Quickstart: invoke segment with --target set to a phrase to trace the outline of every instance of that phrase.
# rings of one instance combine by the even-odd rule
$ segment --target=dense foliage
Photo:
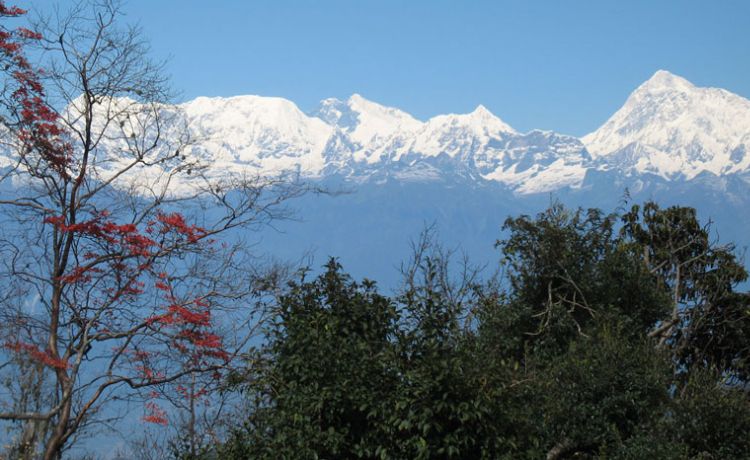
[[[450,274],[446,252],[420,250],[399,294],[390,299],[378,293],[374,282],[355,283],[333,259],[319,278],[292,283],[280,302],[280,312],[266,347],[236,382],[250,401],[245,422],[220,449],[222,458],[543,458],[552,459],[573,458],[746,458],[750,450],[750,400],[747,390],[747,364],[750,351],[750,299],[736,288],[748,276],[730,246],[718,246],[709,241],[709,229],[699,224],[694,209],[677,207],[664,209],[650,202],[620,215],[607,215],[597,210],[569,210],[557,204],[535,217],[523,216],[506,220],[506,238],[498,241],[504,276],[495,283],[480,283],[464,269],[456,281]]]

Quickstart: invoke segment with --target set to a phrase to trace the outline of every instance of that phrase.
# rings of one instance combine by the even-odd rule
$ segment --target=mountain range
[[[305,114],[292,102],[283,98],[252,96],[224,98],[198,98],[178,106],[193,139],[199,139],[191,152],[216,172],[251,170],[267,174],[295,171],[308,178],[342,177],[353,182],[466,180],[497,183],[521,195],[550,192],[562,189],[582,187],[588,173],[612,170],[625,177],[649,174],[670,181],[690,181],[703,174],[719,177],[731,175],[747,176],[750,171],[750,101],[722,89],[697,87],[679,76],[660,70],[635,90],[620,109],[597,130],[581,138],[549,131],[536,130],[520,133],[481,105],[469,114],[445,114],[421,121],[401,110],[377,104],[356,94],[346,100],[326,99],[311,113]]]

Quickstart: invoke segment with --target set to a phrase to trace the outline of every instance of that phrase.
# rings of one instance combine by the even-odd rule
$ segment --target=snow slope
[[[750,167],[750,155],[747,151],[750,146],[750,101],[722,89],[696,87],[688,81],[661,69],[633,92],[622,107],[601,127],[581,139],[594,157],[603,165],[630,173],[653,173],[668,179],[682,178],[690,180],[702,172],[723,175],[747,171]]]

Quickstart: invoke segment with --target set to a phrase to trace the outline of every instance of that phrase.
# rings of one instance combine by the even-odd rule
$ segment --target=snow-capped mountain
[[[654,174],[668,180],[691,180],[703,172],[718,176],[750,171],[750,101],[721,89],[697,87],[682,78],[665,71],[659,71],[632,93],[624,105],[599,129],[581,139],[556,133],[536,130],[521,134],[480,104],[472,113],[439,115],[425,121],[418,120],[404,111],[375,103],[355,94],[345,101],[324,99],[317,110],[306,115],[289,100],[255,96],[228,98],[200,98],[181,105],[192,138],[198,140],[195,149],[200,158],[225,171],[249,168],[265,173],[293,170],[310,177],[342,176],[357,181],[394,179],[412,181],[439,180],[458,177],[476,181],[489,181],[499,183],[520,194],[547,192],[567,187],[579,188],[590,170],[618,171],[625,175]]]
[[[400,139],[407,138],[422,127],[422,123],[403,111],[394,108],[386,107],[368,100],[357,94],[353,94],[346,102],[335,99],[327,99],[322,101],[319,109],[312,114],[329,124],[349,143],[349,156],[352,162],[370,164],[377,163],[388,157],[390,148]],[[342,154],[341,149],[334,144],[330,144],[331,150],[328,155]]]
[[[703,172],[709,172],[715,175],[723,175],[746,171],[750,168],[750,101],[722,89],[696,87],[688,81],[661,69],[632,93],[623,106],[601,128],[581,139],[591,154],[602,165],[629,173],[653,173],[668,179],[691,179]]]
[[[282,98],[253,96],[239,96],[228,98],[211,98],[201,97],[180,106],[194,144],[193,153],[200,153],[200,158],[208,161],[214,169],[236,169],[251,168],[270,173],[295,168],[316,173],[322,170],[326,162],[322,153],[334,129],[318,118],[307,116],[292,102]]]
[[[439,180],[453,178],[499,182],[521,193],[542,192],[580,184],[591,159],[583,144],[576,138],[550,132],[534,131],[521,134],[481,105],[469,114],[440,115],[423,122],[400,110],[375,103],[355,94],[347,100],[325,99],[312,114],[305,115],[291,102],[283,99],[252,96],[229,98],[199,98],[180,106],[192,139],[196,140],[192,155],[214,170],[235,171],[246,169],[272,174],[285,170],[298,171],[307,177],[325,177],[333,174],[357,181],[394,179],[412,181]]]

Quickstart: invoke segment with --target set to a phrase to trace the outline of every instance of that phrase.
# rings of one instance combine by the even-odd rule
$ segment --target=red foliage
[[[181,305],[170,305],[168,308],[168,315],[163,318],[162,322],[166,324],[177,324],[199,326],[210,326],[210,311],[193,311]]]
[[[134,352],[134,356],[136,359],[143,360],[147,359],[150,355],[150,353],[146,351],[142,350],[137,350]]]
[[[112,270],[102,276],[114,277],[115,284],[107,290],[110,300],[125,296],[134,297],[144,292],[145,283],[139,280],[147,275],[153,277],[153,288],[162,292],[165,300],[165,311],[146,319],[145,323],[152,332],[171,338],[168,350],[184,355],[188,366],[206,365],[215,360],[226,363],[230,356],[224,348],[222,338],[213,331],[211,304],[204,296],[185,301],[179,301],[174,297],[169,274],[152,268],[159,254],[201,244],[211,244],[204,239],[207,233],[203,228],[188,223],[180,213],[159,213],[153,222],[149,222],[144,233],[133,223],[120,224],[115,222],[108,212],[104,211],[78,222],[69,222],[65,215],[48,216],[43,220],[61,233],[72,234],[94,243],[95,250],[84,252],[84,258],[90,265],[76,266],[58,280],[70,284],[91,282],[93,276],[105,273],[99,267],[107,266]],[[155,370],[149,361],[160,353],[137,350],[128,352],[134,365],[134,369],[146,382],[158,380],[164,376]],[[153,406],[144,420],[151,423],[166,424],[166,417]]]
[[[76,233],[85,237],[101,240],[111,246],[119,246],[120,251],[129,256],[151,257],[156,252],[169,248],[170,243],[165,240],[159,243],[147,235],[156,233],[164,237],[170,234],[184,238],[190,244],[195,244],[207,236],[207,231],[201,227],[187,224],[184,217],[179,213],[158,213],[156,222],[150,222],[146,229],[147,234],[142,233],[134,223],[118,224],[109,218],[109,212],[101,211],[88,220],[72,223],[68,222],[66,216],[60,215],[47,216],[44,220],[45,223],[53,225],[58,231],[65,233]],[[159,278],[167,278],[167,273],[158,273]],[[112,252],[118,248],[110,248]],[[88,257],[93,258],[90,252]],[[158,229],[153,228],[158,224]]]
[[[157,281],[155,284],[155,288],[168,292],[171,290],[169,286],[166,284],[160,281]]]
[[[23,38],[33,40],[40,40],[43,38],[41,34],[37,32],[21,27],[20,26],[17,30],[18,34]]]
[[[65,233],[76,233],[86,237],[102,240],[110,245],[119,245],[126,255],[136,255],[146,257],[151,255],[151,248],[158,246],[156,242],[139,231],[136,225],[132,223],[118,224],[108,218],[110,213],[101,211],[88,220],[68,224],[65,216],[47,216],[43,222],[53,225],[59,231]]]
[[[173,348],[184,354],[190,354],[193,361],[198,361],[208,358],[218,359],[224,361],[229,360],[229,354],[223,349],[224,345],[221,337],[211,332],[211,312],[208,303],[201,298],[192,302],[192,308],[186,305],[172,304],[168,306],[166,313],[154,316],[148,319],[149,324],[167,328],[174,328],[173,337]]]
[[[18,341],[4,343],[6,348],[18,353],[26,353],[34,360],[50,367],[61,369],[66,369],[69,367],[69,363],[63,359],[54,357],[48,350],[44,351],[40,350],[36,345],[25,343]]]
[[[27,11],[20,8],[14,6],[8,7],[6,6],[4,1],[0,1],[0,16],[5,17],[16,17],[21,15],[26,14]]]
[[[42,39],[41,34],[23,27],[11,31],[0,28],[0,61],[4,61],[6,74],[12,77],[14,84],[10,93],[13,101],[18,105],[17,112],[20,116],[17,134],[24,147],[22,155],[34,152],[38,153],[43,163],[43,169],[48,168],[64,178],[68,177],[67,169],[72,157],[72,147],[65,139],[65,135],[58,122],[58,114],[46,103],[44,90],[40,80],[41,71],[34,69],[23,54],[22,42]],[[25,14],[25,10],[15,7],[8,7],[0,0],[0,17],[15,17]]]
[[[153,380],[155,376],[153,370],[149,367],[145,365],[138,365],[140,366],[136,366],[136,370],[140,372],[145,379],[149,380]]]
[[[101,270],[97,268],[93,267],[88,268],[86,267],[77,266],[72,269],[69,273],[60,277],[59,280],[63,282],[68,284],[83,283],[91,281],[92,277],[91,274],[101,272]]]
[[[153,423],[166,426],[168,424],[168,420],[166,412],[155,403],[150,401],[145,404],[147,414],[142,418],[146,422]]]
[[[164,214],[160,212],[157,216],[157,221],[163,225],[158,232],[163,234],[171,232],[175,232],[186,237],[189,243],[194,243],[205,237],[207,233],[206,230],[195,225],[188,225],[181,214],[177,213]]]
[[[208,389],[202,388],[195,390],[191,393],[188,389],[181,385],[176,386],[176,392],[186,399],[198,399],[208,394]]]

